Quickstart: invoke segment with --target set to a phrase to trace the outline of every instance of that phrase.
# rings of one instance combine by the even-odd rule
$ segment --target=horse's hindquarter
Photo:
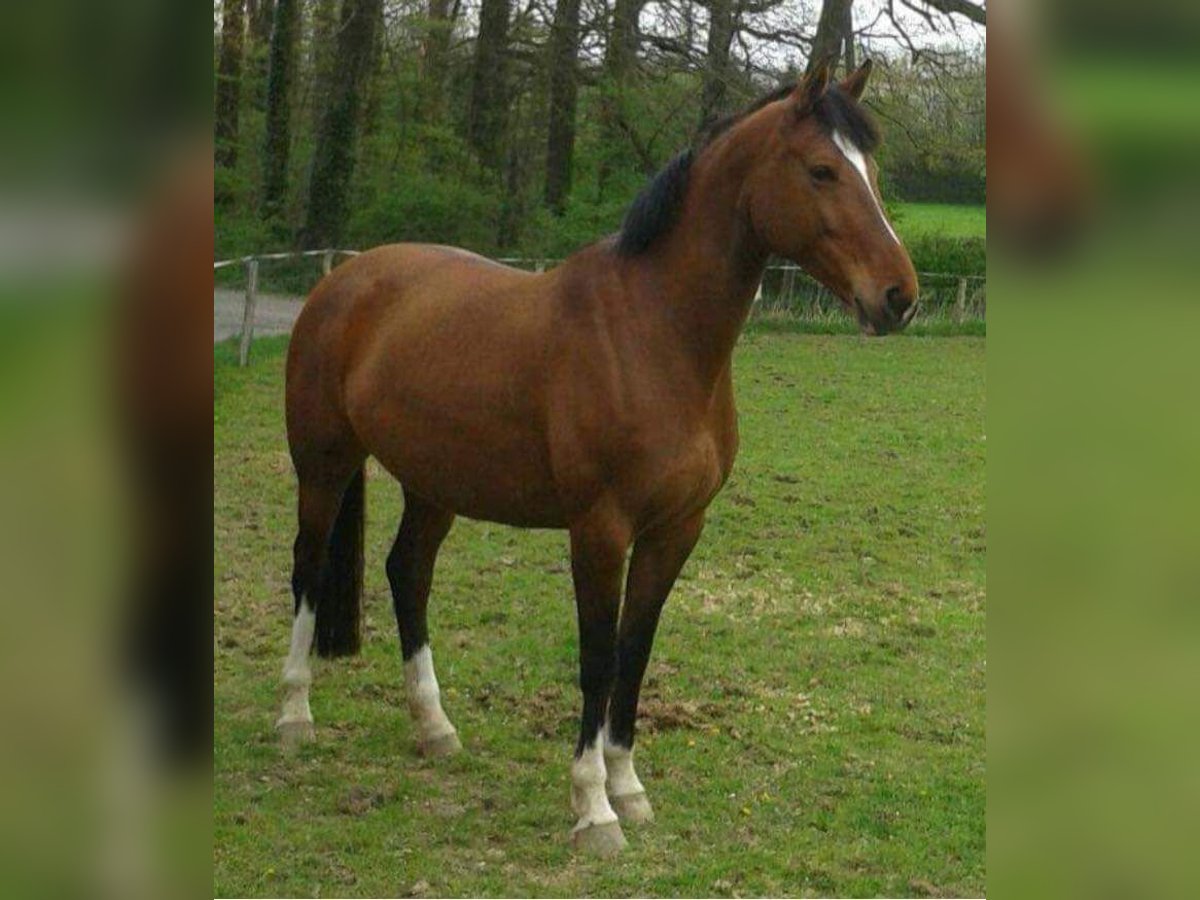
[[[405,265],[405,257],[382,258],[370,297],[356,297],[360,309],[353,321],[355,349],[342,386],[347,414],[360,441],[407,489],[464,516],[524,525],[556,525],[562,519],[547,459],[542,399],[544,394],[542,355],[547,345],[549,321],[542,277],[520,272],[465,254],[444,253],[432,263],[420,256],[416,266]]]

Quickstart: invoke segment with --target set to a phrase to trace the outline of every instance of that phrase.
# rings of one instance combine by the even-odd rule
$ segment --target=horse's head
[[[831,83],[828,66],[821,66],[782,99],[761,110],[766,136],[758,164],[748,177],[746,199],[752,226],[771,252],[793,260],[831,289],[856,317],[867,334],[883,334],[903,328],[915,314],[918,286],[913,264],[887,218],[880,196],[872,153],[879,142],[877,127],[859,103],[872,70],[869,60],[840,83]]]

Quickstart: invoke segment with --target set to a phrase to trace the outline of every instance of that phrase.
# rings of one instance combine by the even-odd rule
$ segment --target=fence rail
[[[214,262],[214,272],[237,265],[244,265],[246,269],[246,288],[242,327],[239,342],[239,365],[243,367],[248,365],[250,350],[253,338],[259,281],[260,262],[321,257],[323,275],[328,275],[332,270],[334,261],[337,256],[357,256],[361,251],[349,250],[325,249],[321,250],[257,254]]]
[[[776,264],[767,267],[755,298],[754,313],[760,315],[792,316],[818,321],[840,316],[840,301],[825,287],[793,264]],[[921,283],[921,302],[924,314],[945,318],[958,323],[972,319],[983,320],[986,316],[986,276],[963,276],[944,273],[918,273]],[[339,249],[323,250],[256,254],[214,262],[214,271],[241,265],[246,267],[246,293],[239,347],[239,364],[247,366],[253,338],[261,262],[321,257],[323,275],[329,275],[338,256],[358,256],[362,251]],[[557,258],[509,257],[497,259],[500,263],[541,272],[562,262]]]

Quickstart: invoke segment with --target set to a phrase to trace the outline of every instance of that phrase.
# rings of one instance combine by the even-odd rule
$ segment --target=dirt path
[[[260,294],[257,300],[254,333],[256,337],[289,333],[302,307],[303,298],[298,298]],[[214,342],[219,342],[234,336],[240,335],[244,310],[245,294],[241,291],[217,289],[215,293],[214,310]]]

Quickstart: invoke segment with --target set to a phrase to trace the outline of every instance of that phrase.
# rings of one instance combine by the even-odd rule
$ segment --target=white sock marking
[[[901,243],[886,215],[872,187],[865,157],[859,149],[839,132],[835,131],[832,136],[833,141],[861,177],[868,193],[876,208],[888,232],[897,244]]]
[[[426,644],[404,663],[406,691],[409,710],[418,729],[420,740],[427,742],[456,732],[441,706],[439,685],[436,677],[430,648]]]
[[[282,679],[286,689],[281,715],[277,725],[294,722],[313,722],[309,702],[309,688],[312,679],[309,658],[315,630],[315,615],[304,598],[294,619],[291,643],[288,657],[285,661]]]
[[[603,747],[604,739],[601,733],[594,740],[574,762],[571,769],[571,795],[572,807],[579,819],[573,830],[578,831],[591,826],[607,824],[617,821],[617,816],[610,805],[605,789],[606,771]]]
[[[646,792],[633,767],[632,749],[609,743],[607,724],[602,733],[604,740],[604,756],[607,774],[607,793],[613,797],[623,797]]]

